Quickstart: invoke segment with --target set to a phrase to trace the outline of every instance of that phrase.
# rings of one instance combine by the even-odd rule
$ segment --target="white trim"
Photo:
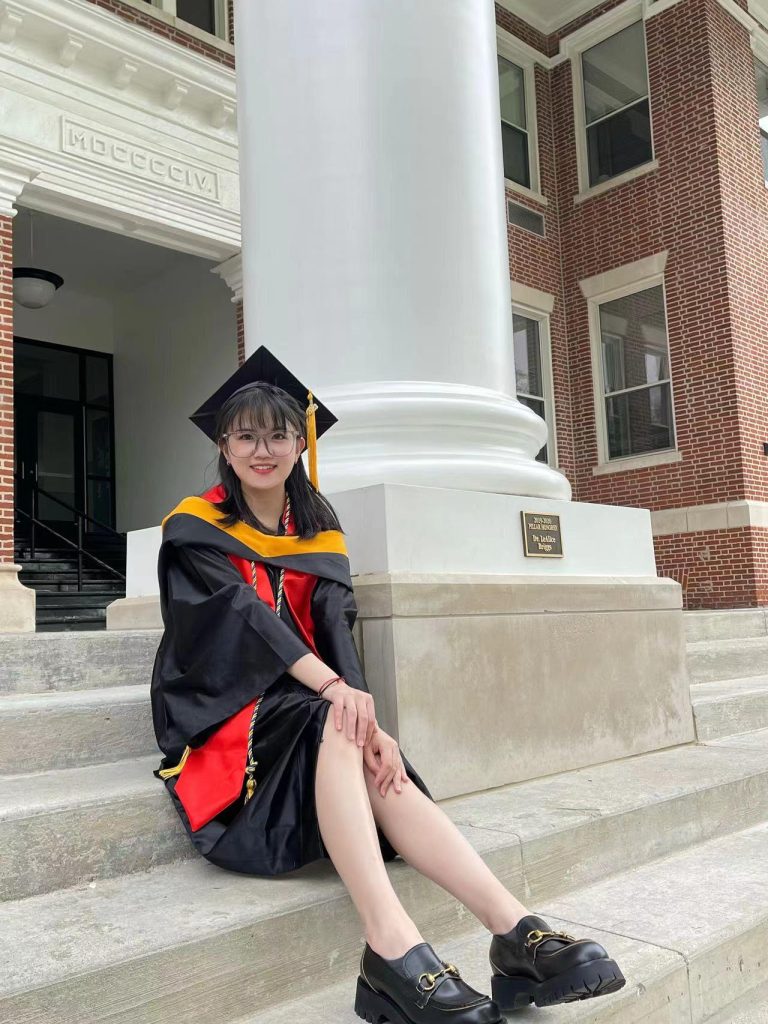
[[[677,428],[675,414],[673,373],[669,348],[667,300],[664,273],[668,254],[666,250],[654,255],[579,281],[580,288],[587,301],[590,341],[594,410],[598,461],[592,470],[593,476],[680,461],[682,457],[676,447],[659,451],[614,458],[609,457],[605,402],[600,306],[605,303],[658,286],[662,288],[669,374],[672,443],[677,444]]]
[[[497,24],[496,26],[497,52],[522,66],[538,64],[549,71],[554,67],[556,59],[548,56]]]
[[[0,216],[13,218],[17,214],[16,202],[23,190],[37,175],[38,171],[33,168],[11,162],[4,158],[0,158]]]
[[[550,315],[553,311],[555,300],[555,295],[523,284],[515,281],[511,281],[512,300],[515,307],[524,307],[535,314],[544,315]],[[528,315],[527,312],[521,315]]]
[[[604,302],[647,288],[659,283],[664,273],[669,252],[665,250],[651,256],[619,266],[603,273],[579,280],[579,286],[584,297]]]
[[[536,192],[509,179],[504,178],[505,188],[506,189],[531,200],[543,206],[549,206],[548,198],[539,192]]]
[[[545,35],[549,35],[558,29],[586,13],[595,6],[596,0],[571,0],[570,4],[559,3],[560,11],[555,15],[548,17],[541,14],[540,4],[535,0],[499,0],[500,6],[523,20],[537,31]]]
[[[544,418],[547,428],[547,465],[557,470],[558,464],[557,429],[554,396],[551,344],[550,315],[554,302],[554,296],[536,289],[513,283],[513,288],[520,300],[513,299],[512,305],[513,313],[538,323],[539,340],[543,394],[540,399],[536,396],[530,397],[543,401],[545,414]]]
[[[522,186],[516,186],[532,197],[540,196],[540,171],[538,137],[538,126],[535,73],[535,51],[530,46],[520,45],[520,41],[504,30],[497,27],[497,54],[522,70],[524,82],[526,117],[526,131],[528,138],[528,153],[530,185],[529,190]],[[509,182],[514,187],[516,183]]]
[[[588,200],[645,175],[657,171],[659,167],[658,161],[654,159],[649,161],[578,193],[574,197],[573,202],[575,206]]]
[[[181,18],[176,15],[176,0],[121,0],[125,4],[153,17],[184,33],[216,47],[227,53],[234,55],[234,46],[228,41],[229,31],[228,16],[226,0],[215,0],[215,21],[217,32],[213,34]]]
[[[577,161],[578,191],[574,201],[582,201],[643,174],[655,169],[655,150],[653,136],[653,119],[650,83],[648,74],[647,45],[644,24],[646,10],[644,0],[625,0],[625,2],[565,37],[561,45],[561,51],[571,62],[574,128]],[[582,56],[585,51],[638,22],[643,25],[643,42],[645,54],[647,93],[651,131],[651,160],[640,166],[593,186],[589,182],[589,169]]]
[[[768,529],[768,502],[748,500],[735,500],[733,501],[651,511],[652,532],[654,536],[691,533],[721,529],[735,529],[749,526]]]
[[[660,465],[682,462],[682,455],[678,449],[665,449],[660,451],[647,453],[641,455],[618,458],[605,463],[601,463],[591,469],[593,476],[607,475],[613,473],[648,468]]]
[[[237,304],[243,301],[243,278],[242,253],[237,253],[229,259],[222,263],[211,268],[210,272],[219,276],[223,279],[232,292],[232,303]]]

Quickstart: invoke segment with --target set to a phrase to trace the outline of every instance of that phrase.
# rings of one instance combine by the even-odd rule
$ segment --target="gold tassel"
[[[160,770],[159,775],[161,779],[166,779],[177,776],[180,774],[186,762],[191,750],[191,749],[188,745],[184,751],[180,761],[175,767]]]
[[[309,472],[309,478],[315,489],[319,490],[318,477],[317,452],[317,442],[316,419],[315,414],[318,407],[314,402],[312,392],[308,391],[308,400],[309,404],[306,411],[307,433]]]

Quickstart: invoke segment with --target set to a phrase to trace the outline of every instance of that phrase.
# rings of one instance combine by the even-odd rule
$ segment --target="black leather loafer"
[[[618,991],[626,982],[619,967],[600,944],[588,939],[578,939],[564,932],[552,931],[545,920],[535,915],[526,915],[510,931],[502,935],[493,934],[489,954],[492,971],[492,996],[502,1010],[521,1008],[532,1003],[539,1007],[589,998]]]
[[[455,966],[440,959],[429,943],[422,942],[409,949],[401,958],[389,959],[381,957],[366,942],[361,958],[354,1008],[357,1015],[372,1024],[455,1024],[505,1024],[505,1019],[492,999],[469,986],[461,977]]]

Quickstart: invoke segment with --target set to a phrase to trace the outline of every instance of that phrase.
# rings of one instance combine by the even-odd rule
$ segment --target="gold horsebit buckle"
[[[535,964],[535,959],[539,944],[547,938],[554,937],[562,938],[577,941],[573,935],[560,931],[544,931],[537,929],[527,932],[525,944],[526,948],[533,948],[533,955],[532,960]]]
[[[424,972],[419,975],[416,986],[421,995],[416,1004],[419,1009],[423,1009],[430,999],[434,991],[438,984],[438,980],[443,976],[452,975],[458,978],[461,974],[454,964],[440,960],[443,965],[443,969],[434,973],[428,972]],[[426,979],[426,984],[422,986],[422,979]]]

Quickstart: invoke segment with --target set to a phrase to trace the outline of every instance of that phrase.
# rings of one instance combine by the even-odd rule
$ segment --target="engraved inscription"
[[[524,547],[524,554],[529,557],[563,557],[562,538],[559,515],[527,512],[521,511],[521,517]]]
[[[97,130],[62,117],[62,151],[90,159],[101,164],[113,167],[199,197],[218,202],[220,198],[219,176],[215,171],[192,164],[174,157],[168,157],[136,144],[127,142],[102,130]]]

